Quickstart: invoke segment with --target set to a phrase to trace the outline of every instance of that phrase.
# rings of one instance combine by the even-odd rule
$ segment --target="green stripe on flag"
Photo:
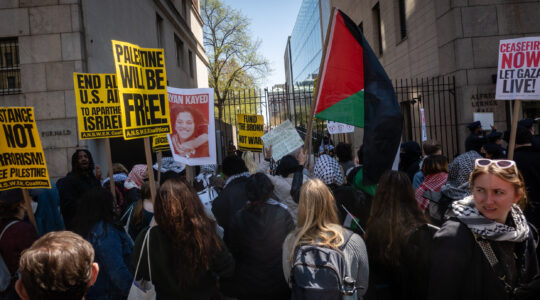
[[[359,127],[364,128],[364,90],[362,90],[340,101],[315,115],[316,118],[334,121]]]

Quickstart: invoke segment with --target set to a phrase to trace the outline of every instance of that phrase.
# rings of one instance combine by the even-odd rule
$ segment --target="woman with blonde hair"
[[[343,256],[345,275],[355,280],[355,285],[359,298],[366,292],[369,274],[369,269],[366,249],[363,239],[340,225],[334,197],[325,183],[318,179],[313,179],[305,182],[300,191],[298,211],[298,227],[288,235],[283,246],[283,271],[286,279],[293,288],[293,299],[296,291],[295,286],[301,284],[301,278],[295,278],[299,275],[297,262],[302,260],[310,249],[317,248],[320,254],[324,249],[335,250]],[[323,281],[314,283],[324,285]]]
[[[524,205],[526,200],[525,183],[513,160],[493,160],[480,158],[475,160],[475,167],[470,176],[471,195],[452,203],[447,214],[448,219],[436,234],[434,240],[428,299],[522,299],[522,288],[530,283],[539,271],[536,249],[537,232],[527,221],[519,205]]]

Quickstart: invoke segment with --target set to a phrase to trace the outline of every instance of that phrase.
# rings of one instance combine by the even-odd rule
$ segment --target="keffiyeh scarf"
[[[339,163],[333,158],[326,154],[322,154],[317,160],[314,167],[314,176],[320,179],[327,185],[333,184],[340,185],[344,183],[343,175],[340,168]]]
[[[172,171],[176,173],[181,173],[184,169],[185,171],[185,165],[176,161],[171,157],[163,157],[161,163],[161,168],[160,172],[163,173],[170,171]],[[158,171],[158,165],[157,163],[153,165],[153,169],[157,171]]]
[[[511,207],[510,215],[513,219],[515,227],[509,226],[484,217],[475,206],[473,196],[469,196],[461,200],[453,202],[450,209],[445,216],[450,217],[456,217],[470,229],[474,233],[486,239],[496,241],[523,242],[529,235],[529,227],[523,213],[519,207],[515,204]]]
[[[124,183],[124,187],[127,189],[136,188],[140,189],[144,181],[144,178],[147,178],[147,166],[143,164],[136,164],[138,165],[134,165],[127,178]]]
[[[244,172],[242,173],[236,174],[231,176],[227,179],[225,183],[224,188],[227,187],[228,184],[235,179],[242,177],[249,177],[251,174],[248,172]]]

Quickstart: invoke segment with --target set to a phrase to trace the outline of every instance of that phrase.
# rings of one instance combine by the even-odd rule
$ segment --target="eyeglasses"
[[[474,164],[478,167],[487,167],[491,165],[492,164],[494,164],[500,168],[503,169],[514,167],[517,173],[517,168],[514,160],[497,160],[485,159],[481,158],[483,159],[476,159]]]

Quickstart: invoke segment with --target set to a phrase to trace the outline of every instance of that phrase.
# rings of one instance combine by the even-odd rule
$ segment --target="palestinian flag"
[[[403,118],[392,83],[359,29],[351,19],[338,9],[334,9],[324,60],[319,75],[320,81],[314,113],[316,118],[339,122],[364,128],[364,184],[376,184],[384,171],[391,169],[392,165],[397,153],[401,137]]]

